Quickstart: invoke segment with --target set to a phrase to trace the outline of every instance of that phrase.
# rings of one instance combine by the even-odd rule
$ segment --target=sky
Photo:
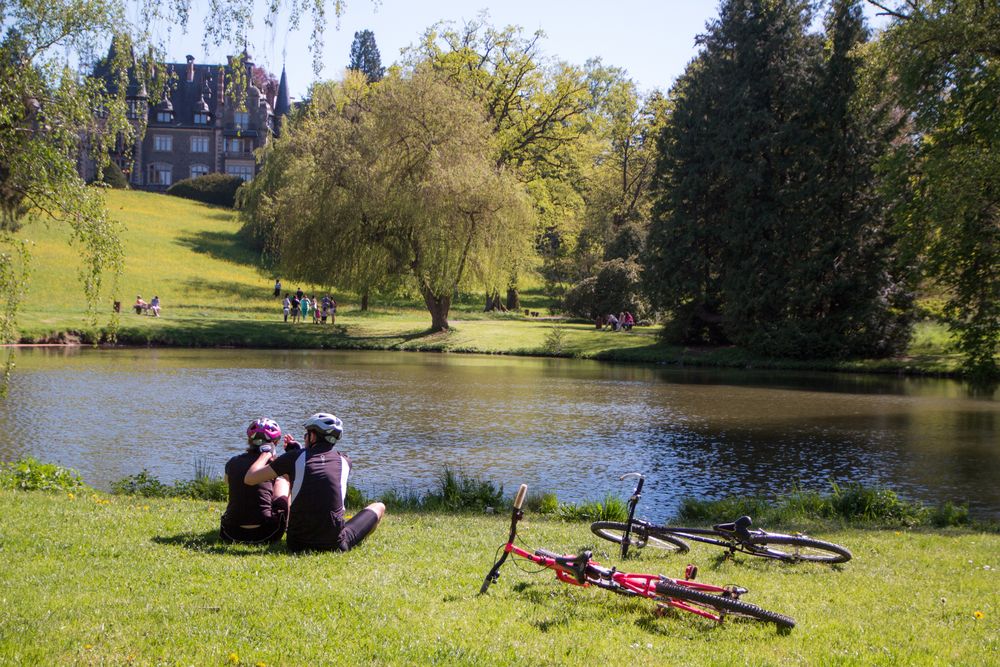
[[[486,0],[347,0],[346,9],[338,23],[331,15],[324,39],[321,79],[339,79],[348,62],[355,31],[372,30],[385,67],[399,60],[401,50],[418,42],[424,31],[438,21],[447,21],[459,26],[486,11],[493,26],[519,25],[528,34],[541,29],[546,35],[539,45],[546,56],[578,65],[598,56],[607,65],[624,68],[642,91],[667,90],[696,54],[695,36],[704,32],[706,23],[717,16],[718,0],[506,0],[502,2]],[[254,61],[278,76],[285,65],[292,99],[302,99],[315,78],[309,48],[310,24],[307,18],[298,31],[291,31],[283,17],[272,30],[259,17],[249,35],[248,51]],[[188,53],[201,63],[223,63],[234,49],[202,46],[203,0],[193,0],[193,14],[187,36],[172,27],[166,45],[169,62],[184,62]],[[871,19],[875,10],[865,8]]]

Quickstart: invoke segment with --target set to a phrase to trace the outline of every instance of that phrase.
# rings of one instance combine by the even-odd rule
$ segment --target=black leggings
[[[339,533],[337,546],[321,546],[302,544],[289,541],[287,546],[291,552],[314,551],[337,551],[344,552],[348,551],[362,542],[366,536],[372,532],[379,522],[379,514],[367,508],[360,511],[347,522]]]

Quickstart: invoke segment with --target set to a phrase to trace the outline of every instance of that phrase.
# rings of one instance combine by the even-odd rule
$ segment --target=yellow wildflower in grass
[[[238,664],[239,662],[239,655],[234,652],[233,652],[229,654],[228,659],[230,663],[234,664]]]
[[[265,665],[267,664],[262,661],[256,663],[255,667],[268,667]]]
[[[75,499],[75,494],[74,494],[71,492],[67,493],[68,499],[73,500]]]
[[[984,617],[984,613],[982,611],[976,610],[973,615],[976,620],[981,619]]]
[[[85,650],[90,650],[94,647],[90,644],[85,644],[84,647]]]

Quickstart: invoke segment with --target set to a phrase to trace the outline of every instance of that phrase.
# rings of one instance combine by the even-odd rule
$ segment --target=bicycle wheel
[[[762,536],[753,538],[751,548],[747,553],[789,562],[799,562],[842,563],[850,560],[853,556],[847,549],[837,544],[826,542],[803,536],[772,534],[766,534]]]
[[[639,549],[647,546],[673,553],[686,553],[689,549],[688,545],[676,537],[643,528],[637,524],[633,522],[629,540],[629,545]],[[599,521],[591,524],[591,529],[594,534],[602,538],[618,544],[622,543],[627,525],[622,522],[613,522]]]
[[[683,601],[688,604],[710,611],[716,612],[723,616],[729,615],[750,618],[761,621],[773,623],[779,627],[786,628],[793,628],[796,622],[788,616],[766,610],[756,605],[737,599],[694,589],[668,582],[660,582],[656,583],[656,591],[663,596]]]

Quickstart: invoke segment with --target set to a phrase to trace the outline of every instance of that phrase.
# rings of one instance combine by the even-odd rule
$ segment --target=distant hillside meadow
[[[941,352],[947,337],[941,326],[928,324],[918,329],[909,358],[896,360],[795,362],[755,358],[735,348],[703,350],[666,346],[658,340],[657,326],[637,327],[629,333],[596,330],[592,323],[554,317],[559,301],[542,293],[537,279],[522,286],[522,306],[531,313],[482,313],[484,294],[462,294],[452,309],[450,333],[428,333],[430,318],[415,292],[387,298],[373,297],[369,311],[361,312],[356,295],[330,289],[339,306],[335,324],[283,323],[280,300],[273,297],[274,277],[280,277],[285,292],[301,288],[308,294],[325,294],[325,286],[302,284],[262,268],[257,253],[244,246],[238,235],[240,224],[235,211],[161,194],[110,190],[106,194],[108,209],[122,223],[126,256],[124,271],[116,294],[121,306],[118,343],[148,345],[310,348],[397,349],[564,356],[647,362],[874,371],[948,373],[957,369],[957,356]],[[32,240],[33,271],[20,316],[21,342],[92,341],[103,337],[115,299],[106,288],[100,306],[98,331],[89,326],[80,275],[81,261],[63,233],[37,220],[26,225],[21,236]],[[136,315],[130,306],[139,294],[146,301],[158,295],[162,305],[161,318]]]

